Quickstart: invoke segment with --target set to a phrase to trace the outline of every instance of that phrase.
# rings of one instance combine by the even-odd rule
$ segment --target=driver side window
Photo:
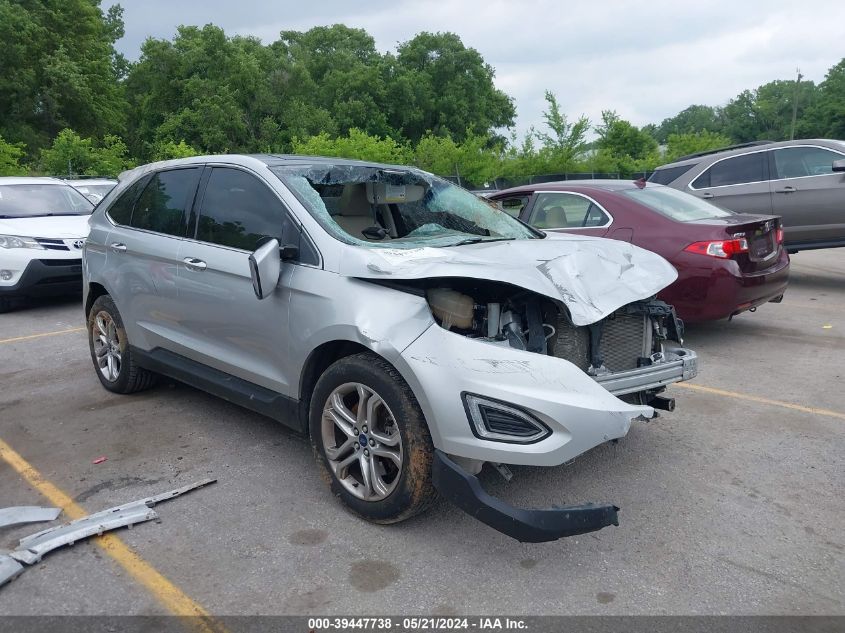
[[[537,199],[534,205],[529,222],[532,226],[542,229],[549,229],[562,228],[566,229],[577,228],[592,228],[604,226],[611,220],[605,212],[588,198],[572,193],[560,192],[537,193]]]

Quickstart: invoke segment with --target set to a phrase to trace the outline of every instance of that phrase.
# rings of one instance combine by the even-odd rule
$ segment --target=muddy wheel
[[[111,298],[107,294],[97,298],[89,311],[87,327],[91,357],[98,377],[102,385],[108,390],[116,393],[127,394],[143,390],[153,386],[156,375],[138,366],[132,355],[121,316]]]
[[[316,384],[311,402],[310,419],[310,434],[317,461],[332,490],[353,512],[370,521],[378,523],[394,523],[410,518],[427,508],[436,496],[431,477],[433,446],[423,414],[410,388],[391,365],[374,354],[365,353],[344,358],[329,367]]]

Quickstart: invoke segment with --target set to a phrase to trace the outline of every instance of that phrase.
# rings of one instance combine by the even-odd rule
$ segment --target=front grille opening
[[[640,358],[650,356],[652,339],[650,319],[647,315],[634,314],[618,311],[604,320],[601,341],[601,353],[606,369],[612,372],[626,371],[637,368]],[[591,350],[589,328],[572,326],[563,314],[559,314],[554,325],[556,332],[549,342],[551,355],[566,359],[584,371],[589,370]]]

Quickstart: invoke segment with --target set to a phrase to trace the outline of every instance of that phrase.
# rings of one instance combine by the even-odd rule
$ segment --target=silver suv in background
[[[650,176],[649,181],[670,186],[708,200],[716,205],[741,213],[771,214],[782,216],[785,245],[790,252],[802,250],[845,246],[845,142],[837,140],[809,139],[778,142],[760,141],[687,156],[659,168]]]
[[[617,524],[615,505],[590,504],[545,510],[514,509],[484,493],[476,477],[484,462],[549,466],[562,464],[600,444],[626,435],[633,420],[653,417],[655,408],[672,410],[675,400],[659,395],[667,385],[696,375],[697,355],[682,346],[682,327],[670,306],[652,298],[678,275],[662,257],[624,242],[584,236],[546,234],[524,224],[467,191],[417,169],[337,159],[270,155],[198,157],[148,165],[130,171],[95,209],[84,255],[85,308],[91,355],[98,380],[111,392],[128,393],[150,387],[159,373],[177,379],[274,418],[310,436],[318,462],[334,492],[357,514],[377,523],[398,522],[427,508],[436,490],[484,522],[523,541],[545,541]]]

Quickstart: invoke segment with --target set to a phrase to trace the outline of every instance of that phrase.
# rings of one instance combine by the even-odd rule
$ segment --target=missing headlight
[[[551,434],[551,430],[529,413],[512,405],[489,398],[465,392],[462,396],[473,434],[478,438],[493,441],[525,444],[534,443],[546,438]]]

